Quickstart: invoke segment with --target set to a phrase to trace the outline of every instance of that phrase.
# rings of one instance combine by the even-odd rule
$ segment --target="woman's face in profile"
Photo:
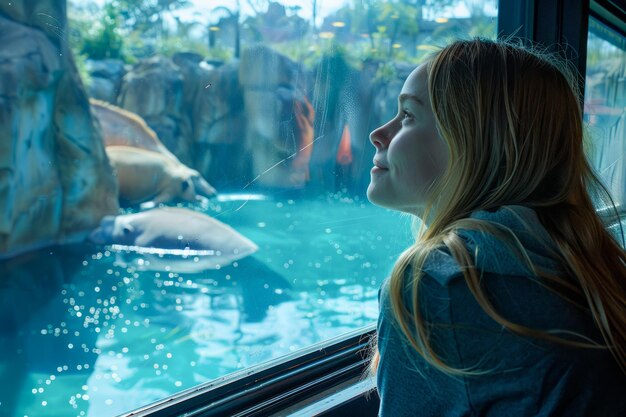
[[[374,160],[374,167],[371,171],[371,181],[367,191],[368,198],[373,204],[418,215],[429,197],[429,191],[436,179],[442,175],[445,170],[448,156],[447,147],[444,141],[438,134],[430,102],[427,85],[427,69],[425,64],[412,71],[404,84],[398,102],[398,113],[394,118],[370,134],[370,139],[376,149]]]

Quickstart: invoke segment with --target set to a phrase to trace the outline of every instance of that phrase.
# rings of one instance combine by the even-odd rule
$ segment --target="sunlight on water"
[[[221,194],[216,197],[217,202],[241,201],[264,201],[268,199],[267,195],[259,194],[232,193],[228,194]]]
[[[210,250],[193,250],[188,248],[182,249],[167,249],[147,247],[133,246],[113,244],[109,247],[116,252],[135,252],[139,254],[153,254],[161,256],[169,255],[178,256],[186,259],[192,256],[207,256],[220,255],[220,251]]]

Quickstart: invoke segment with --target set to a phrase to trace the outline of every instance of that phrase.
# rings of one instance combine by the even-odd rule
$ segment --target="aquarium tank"
[[[497,0],[38,0],[15,0],[0,2],[0,273],[0,416],[105,416],[122,415],[197,386],[372,325],[378,317],[378,291],[400,253],[413,243],[419,219],[371,205],[366,196],[375,149],[368,134],[398,113],[397,97],[408,74],[452,39],[475,37],[497,38]],[[625,48],[610,29],[591,19],[588,48],[585,113],[591,139],[590,158],[621,203],[624,193],[623,139]]]

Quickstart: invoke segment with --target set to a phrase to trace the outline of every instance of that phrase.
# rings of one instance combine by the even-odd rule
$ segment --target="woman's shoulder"
[[[529,276],[535,275],[519,257],[507,244],[513,244],[520,243],[534,265],[555,274],[563,273],[561,263],[555,258],[555,248],[549,235],[539,220],[535,211],[528,207],[516,205],[508,205],[491,211],[483,210],[472,213],[469,219],[474,219],[480,222],[486,222],[499,228],[509,230],[513,234],[508,242],[503,241],[500,237],[479,230],[461,229],[456,232],[463,242],[479,273],[488,273],[500,275]],[[430,251],[422,267],[422,271],[430,276],[441,285],[449,285],[452,280],[462,275],[462,268],[446,247],[441,247]]]

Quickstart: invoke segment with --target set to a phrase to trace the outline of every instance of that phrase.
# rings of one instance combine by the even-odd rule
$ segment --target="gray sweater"
[[[626,416],[626,377],[608,350],[572,348],[537,339],[515,335],[489,317],[474,299],[455,260],[445,250],[438,250],[427,257],[419,289],[420,310],[426,321],[431,323],[431,341],[435,350],[446,363],[456,367],[478,366],[481,370],[494,370],[486,376],[453,377],[441,372],[422,359],[404,339],[392,316],[389,294],[389,280],[384,282],[379,293],[380,314],[378,324],[378,345],[381,356],[377,376],[377,386],[381,399],[379,417],[426,416],[569,416]],[[600,343],[604,341],[593,323],[590,313],[573,305],[538,283],[538,279],[495,237],[472,231],[461,231],[461,235],[472,255],[479,249],[475,261],[479,271],[483,271],[482,282],[495,309],[508,320],[535,329],[565,329],[581,333]],[[514,231],[536,265],[554,273],[563,274],[556,256],[551,257],[550,238],[532,209],[521,206],[504,206],[493,212],[483,211],[475,212],[472,217],[506,225]]]

